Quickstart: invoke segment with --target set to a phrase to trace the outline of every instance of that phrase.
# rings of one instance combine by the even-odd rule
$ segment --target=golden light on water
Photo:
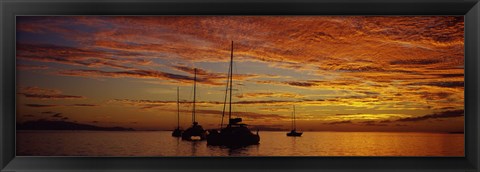
[[[464,156],[463,146],[464,142],[463,135],[457,134],[434,133],[390,132],[307,132],[301,137],[286,137],[284,132],[261,131],[261,144],[253,145],[239,149],[233,149],[215,146],[207,146],[205,142],[194,142],[182,141],[170,136],[171,132],[167,131],[108,132],[78,131],[76,132],[19,132],[18,137],[17,156],[36,156],[40,155],[47,156],[62,156],[66,155],[77,156],[194,156],[451,156],[460,157]]]

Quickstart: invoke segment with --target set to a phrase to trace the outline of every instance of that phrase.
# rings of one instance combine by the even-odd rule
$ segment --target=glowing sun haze
[[[165,16],[139,17],[100,16],[74,17],[70,16],[40,17],[17,16],[17,122],[42,119],[69,121],[104,126],[119,126],[137,129],[173,129],[176,125],[176,89],[180,86],[181,124],[184,129],[191,124],[191,103],[193,96],[193,68],[198,68],[197,79],[197,121],[206,128],[216,128],[220,124],[229,62],[231,41],[234,41],[234,87],[233,106],[234,116],[242,117],[245,123],[261,130],[289,130],[292,105],[296,107],[298,128],[302,130],[455,132],[464,130],[464,16],[426,16],[422,17],[400,16],[378,17],[348,16]]]

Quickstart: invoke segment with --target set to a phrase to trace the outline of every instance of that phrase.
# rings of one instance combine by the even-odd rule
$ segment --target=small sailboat
[[[228,75],[227,84],[225,95],[224,109],[222,115],[222,121],[220,131],[214,130],[209,130],[207,137],[207,145],[225,146],[232,147],[238,147],[259,144],[260,138],[257,130],[256,134],[252,133],[248,127],[247,129],[247,124],[239,123],[242,122],[242,118],[232,118],[232,95],[233,79],[232,81],[233,75],[233,41],[232,41],[230,66]],[[230,94],[229,97],[230,98],[229,103],[229,108],[228,117],[229,121],[226,127],[223,129],[223,118],[225,114],[225,110],[227,98],[227,94],[228,90]]]
[[[196,87],[196,74],[197,70],[195,67],[194,72],[194,94],[193,101],[192,120],[192,126],[184,131],[182,134],[182,140],[195,141],[201,141],[206,139],[206,132],[201,125],[200,126],[196,120],[195,111]]]
[[[180,137],[182,136],[183,130],[180,129],[179,120],[180,115],[178,114],[180,114],[179,99],[179,89],[177,86],[177,128],[173,130],[172,135],[174,137]]]
[[[292,130],[288,133],[286,134],[287,136],[298,137],[302,135],[304,133],[302,132],[297,132],[296,129],[295,111],[295,106],[293,106],[292,121]]]

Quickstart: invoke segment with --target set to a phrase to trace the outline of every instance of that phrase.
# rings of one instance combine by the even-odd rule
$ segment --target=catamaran
[[[192,126],[184,131],[182,134],[182,140],[194,141],[198,141],[205,140],[206,138],[206,132],[201,125],[200,126],[196,120],[195,111],[196,87],[196,76],[197,70],[195,67],[194,72],[194,94],[193,101],[192,120]]]
[[[210,145],[227,146],[231,147],[252,145],[255,144],[259,144],[260,138],[257,130],[256,134],[252,133],[248,127],[247,129],[247,124],[241,123],[243,118],[232,118],[232,95],[233,79],[232,81],[233,75],[233,42],[232,40],[231,51],[231,56],[229,70],[228,74],[227,85],[225,93],[224,109],[222,115],[222,122],[220,126],[220,131],[214,130],[209,130],[207,137],[207,144]],[[227,126],[223,129],[223,119],[225,114],[225,110],[228,90],[229,92],[229,107],[228,118],[229,120]]]
[[[293,106],[292,121],[292,130],[290,132],[286,134],[287,136],[298,137],[302,135],[304,133],[302,132],[297,132],[296,129],[295,110],[295,106]]]

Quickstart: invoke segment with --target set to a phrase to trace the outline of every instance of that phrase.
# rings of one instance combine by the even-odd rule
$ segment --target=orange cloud
[[[362,113],[366,118],[370,114],[383,114],[383,121],[405,118],[423,119],[426,114],[464,109],[464,16],[254,16],[104,16],[76,17],[68,16],[46,17],[23,17],[18,18],[17,27],[19,36],[25,33],[56,37],[50,41],[24,39],[17,43],[17,58],[21,64],[36,64],[17,66],[25,76],[32,73],[31,69],[49,69],[37,72],[43,74],[92,78],[96,77],[144,79],[148,81],[161,81],[161,85],[191,84],[194,66],[198,68],[198,82],[212,86],[224,86],[230,53],[230,41],[234,41],[234,56],[235,68],[244,73],[234,75],[235,84],[252,91],[235,95],[243,100],[234,103],[251,107],[259,112],[284,112],[289,110],[283,107],[273,108],[269,106],[302,105],[312,113],[304,116],[306,120],[332,123],[351,120],[353,125],[385,127],[385,123],[359,122],[352,118],[331,118],[315,114],[322,111],[328,114],[345,113]],[[124,100],[141,108],[163,108],[176,102],[140,100]],[[214,99],[198,103],[209,107],[223,105],[221,101]],[[384,113],[391,114],[404,114],[405,116],[392,117]],[[119,97],[108,97],[113,100]]]
[[[23,70],[42,70],[50,68],[48,66],[44,66],[30,65],[26,65],[18,64],[16,67],[16,69]]]
[[[273,92],[250,92],[252,93],[248,93],[238,94],[235,96],[238,98],[301,98],[304,97],[298,94],[291,93]]]
[[[24,104],[29,107],[41,108],[56,107],[62,106],[79,107],[95,107],[99,105],[91,104],[77,104],[63,105],[47,104]]]
[[[17,93],[28,98],[47,99],[83,99],[86,97],[73,95],[68,95],[62,94],[61,90],[47,89],[36,87],[22,87],[24,88],[20,88],[20,92]]]
[[[81,48],[70,47],[54,45],[38,44],[17,44],[17,58],[21,59],[44,62],[52,62],[71,65],[78,66],[85,66],[94,68],[103,67],[109,67],[123,69],[130,69],[129,65],[134,64],[141,65],[145,65],[150,63],[150,61],[142,59],[137,58],[133,58],[133,56],[140,56],[143,54],[129,52],[125,51],[110,51],[108,52],[104,51]]]

